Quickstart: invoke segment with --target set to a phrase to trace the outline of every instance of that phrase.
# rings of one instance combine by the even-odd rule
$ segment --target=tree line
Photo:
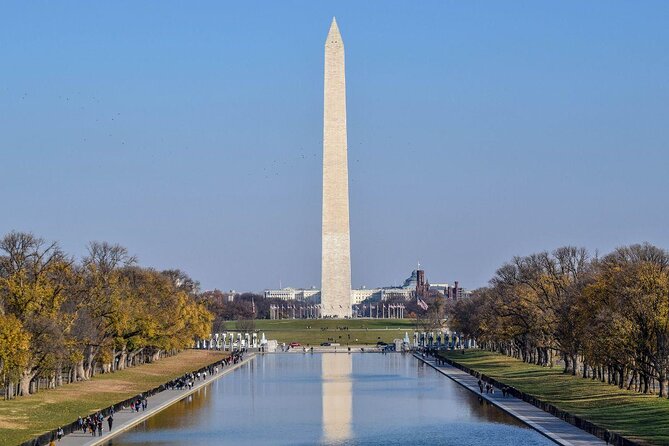
[[[669,252],[647,243],[621,247],[602,257],[590,254],[586,249],[568,246],[553,251],[515,257],[498,269],[487,287],[477,290],[470,299],[457,300],[449,309],[449,328],[476,339],[480,347],[544,366],[562,366],[565,372],[644,393],[657,392],[660,398],[668,396],[666,388],[669,369]]]
[[[212,314],[194,299],[198,284],[179,270],[160,271],[138,266],[135,258],[124,247],[104,242],[91,242],[83,259],[77,261],[63,252],[58,243],[47,241],[30,233],[12,232],[0,239],[0,377],[5,399],[33,393],[44,387],[54,387],[67,382],[90,379],[95,373],[110,372],[157,359],[192,345],[194,337],[205,337],[211,332]]]

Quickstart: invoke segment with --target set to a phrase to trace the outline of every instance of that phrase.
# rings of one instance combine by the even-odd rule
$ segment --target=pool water
[[[410,355],[405,354],[347,353],[293,354],[269,354],[258,356],[238,369],[106,443],[113,446],[132,445],[429,445],[550,445],[551,441],[495,407],[480,401],[478,397]]]

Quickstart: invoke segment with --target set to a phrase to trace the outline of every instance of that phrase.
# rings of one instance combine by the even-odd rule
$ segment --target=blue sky
[[[184,269],[207,288],[258,290],[279,285],[318,286],[320,281],[320,238],[323,44],[332,16],[336,14],[346,47],[353,286],[378,286],[400,283],[420,260],[431,282],[459,280],[466,287],[483,286],[501,264],[513,256],[573,244],[604,252],[623,244],[647,241],[669,249],[669,2],[522,2],[475,1],[431,2],[14,2],[0,5],[0,231],[25,230],[59,241],[68,252],[81,257],[89,240],[105,240],[124,244],[146,266]]]

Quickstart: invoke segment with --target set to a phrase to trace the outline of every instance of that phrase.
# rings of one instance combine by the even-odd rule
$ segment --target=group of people
[[[188,373],[165,384],[165,390],[189,390],[193,388],[196,381],[202,381],[206,380],[208,375],[212,376],[219,373],[220,367],[224,367],[229,365],[236,364],[243,359],[243,352],[233,352],[232,354],[219,362],[219,363],[211,365],[199,371]]]
[[[138,397],[131,402],[130,407],[131,412],[139,412],[141,408],[142,412],[143,411],[148,407],[148,399],[142,394],[141,393]]]
[[[493,385],[489,383],[485,383],[480,379],[479,378],[478,383],[481,395],[483,393],[484,389],[487,394],[491,393],[494,394],[494,387]]]
[[[446,365],[447,361],[442,357],[438,354],[438,350],[433,348],[425,348],[421,353],[421,357],[425,358],[432,355],[435,359],[436,366]],[[496,388],[490,383],[485,383],[479,378],[478,383],[481,395],[485,389],[485,393],[490,394],[494,394]],[[503,397],[510,395],[511,388],[507,386],[500,387]]]
[[[483,383],[481,379],[478,380],[478,384],[480,391],[481,395],[485,389],[486,394],[494,394],[495,390],[495,387],[490,383]],[[508,386],[505,386],[501,388],[501,390],[503,397],[505,397],[509,395],[510,389]]]
[[[84,433],[90,432],[91,436],[102,436],[103,428],[103,423],[106,417],[100,412],[84,418],[78,417],[77,425],[78,429]],[[107,417],[107,422],[109,431],[112,431],[114,410],[112,406]],[[62,432],[62,429],[58,430]]]
[[[218,373],[221,367],[236,364],[243,360],[243,351],[233,352],[233,353],[218,363],[209,366],[199,371],[186,374],[181,377],[171,381],[165,385],[165,389],[170,390],[175,390],[192,389],[195,381],[206,380],[208,375],[213,375]],[[84,433],[89,433],[93,436],[102,436],[105,417],[101,411],[95,414],[84,417],[78,417],[76,429]],[[144,394],[140,394],[130,402],[130,410],[135,413],[146,410],[148,406],[148,399]],[[114,408],[111,407],[106,417],[108,428],[111,433],[114,420]],[[59,427],[51,441],[49,446],[54,446],[56,440],[60,441],[64,435],[63,427]]]

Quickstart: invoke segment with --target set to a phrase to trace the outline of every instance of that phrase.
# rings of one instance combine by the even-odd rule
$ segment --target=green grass
[[[99,375],[88,381],[69,384],[53,389],[41,391],[37,394],[6,401],[0,399],[0,446],[6,446],[19,444],[43,433],[74,421],[80,416],[86,415],[156,387],[186,373],[203,367],[223,358],[225,354],[219,352],[195,350],[187,350],[175,356],[162,359],[155,363],[135,367],[114,373]]]
[[[562,410],[586,419],[593,423],[639,442],[651,444],[669,444],[669,400],[619,389],[615,386],[562,373],[561,368],[548,368],[525,363],[506,356],[483,351],[472,350],[463,355],[459,352],[448,352],[444,356],[546,402],[550,403]]]
[[[255,320],[255,329],[264,334],[269,339],[275,339],[282,343],[299,342],[304,345],[319,345],[324,342],[337,342],[343,345],[366,345],[375,344],[380,340],[384,342],[391,342],[397,338],[402,339],[407,331],[412,338],[415,321],[408,319],[360,319],[342,320],[312,319],[308,320],[302,319],[288,320]],[[336,327],[348,327],[348,330],[341,330]],[[237,329],[234,324],[230,329]]]

